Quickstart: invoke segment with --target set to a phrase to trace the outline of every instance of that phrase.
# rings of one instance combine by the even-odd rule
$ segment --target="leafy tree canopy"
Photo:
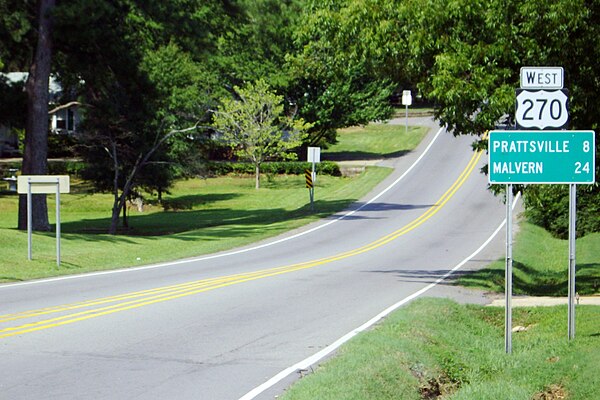
[[[287,59],[290,70],[291,80],[287,93],[290,103],[297,108],[299,115],[313,124],[308,140],[309,144],[325,146],[329,143],[334,143],[337,128],[368,123],[372,121],[386,119],[391,115],[392,110],[389,104],[389,98],[395,87],[392,76],[386,72],[386,68],[378,60],[389,59],[382,54],[387,52],[382,36],[374,29],[369,38],[369,24],[373,23],[379,27],[378,17],[386,12],[387,6],[374,7],[378,2],[364,0],[351,2],[339,1],[318,2],[310,1],[294,36],[297,52],[289,55]]]

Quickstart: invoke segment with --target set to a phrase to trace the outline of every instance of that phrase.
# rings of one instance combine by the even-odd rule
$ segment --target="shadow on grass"
[[[414,269],[396,269],[394,270],[381,270],[369,271],[374,273],[391,274],[398,278],[398,281],[414,283],[435,283],[451,271],[447,269],[430,270]],[[438,284],[453,284],[453,281],[468,274],[468,272],[462,271],[456,271]]]
[[[547,271],[539,271],[514,260],[513,267],[513,293],[517,295],[546,296],[567,296],[568,290],[568,273],[565,267],[565,272]],[[504,269],[488,268],[477,271],[457,271],[448,276],[441,284],[462,286],[498,292],[504,292],[504,284],[505,280]],[[595,263],[577,265],[576,287],[579,294],[584,295],[597,294],[600,290],[600,264]],[[433,270],[411,269],[395,269],[393,270],[378,270],[370,272],[394,275],[401,282],[434,283],[451,271],[444,269]]]
[[[4,190],[0,189],[0,198],[17,198],[18,200],[18,194],[15,192],[7,190]],[[0,186],[2,184],[1,180],[0,182]]]
[[[111,218],[90,219],[63,223],[61,229],[63,233],[69,233],[72,239],[79,240],[118,242],[131,242],[130,236],[157,237],[171,235],[181,240],[213,239],[244,236],[251,234],[256,234],[256,230],[266,231],[280,228],[270,228],[269,226],[276,223],[303,218],[313,215],[320,217],[325,217],[340,209],[347,207],[353,200],[338,200],[334,201],[315,201],[315,213],[311,212],[309,204],[297,210],[274,209],[246,210],[225,208],[205,210],[167,211],[130,216],[129,221],[130,229],[120,229],[119,235],[106,235]]]
[[[519,295],[546,296],[567,296],[568,290],[568,270],[566,264],[563,271],[539,270],[515,260],[513,264],[513,293]],[[497,292],[504,292],[505,274],[504,267],[500,268],[487,268],[460,276],[455,283],[461,286],[483,288]],[[578,264],[576,270],[576,290],[581,295],[597,294],[600,290],[600,264],[596,263]]]
[[[343,161],[366,160],[372,160],[386,158],[394,158],[403,156],[409,153],[409,150],[403,150],[394,152],[382,154],[383,153],[377,153],[358,151],[329,152],[323,153],[322,158],[323,160],[334,161]]]
[[[354,202],[357,208],[365,203],[355,203],[352,198],[332,201],[320,200],[314,202],[314,212],[308,203],[297,210],[273,209],[245,210],[226,208],[203,210],[166,211],[130,216],[129,221],[130,228],[120,230],[118,235],[107,235],[110,218],[90,219],[63,223],[61,227],[62,233],[68,233],[64,240],[101,241],[116,243],[134,243],[133,237],[159,238],[165,236],[182,240],[219,240],[236,237],[256,236],[258,231],[263,235],[272,231],[276,233],[282,229],[279,223],[311,217],[320,218],[339,218],[335,213],[348,208]],[[380,216],[368,214],[393,210],[408,210],[432,207],[428,205],[411,205],[387,203],[372,203],[360,210],[365,214],[351,216],[352,219],[376,219]],[[183,200],[198,202],[207,200],[207,196],[183,196]],[[219,196],[212,196],[213,201],[218,201]]]
[[[240,196],[239,194],[229,193],[222,193],[218,194],[190,195],[181,196],[173,198],[173,197],[163,200],[162,204],[164,211],[171,210],[175,211],[186,210],[192,210],[196,207],[220,201],[230,200]]]
[[[15,277],[1,276],[0,277],[0,282],[4,283],[5,282],[23,282],[26,280],[24,279]]]

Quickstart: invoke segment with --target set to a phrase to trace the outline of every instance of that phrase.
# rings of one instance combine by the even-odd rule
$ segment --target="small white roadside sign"
[[[407,106],[413,105],[412,104],[412,99],[411,90],[403,90],[402,99],[402,105]]]
[[[311,163],[320,163],[320,147],[308,147],[307,156],[307,161]]]
[[[17,177],[17,193],[27,195],[27,219],[28,241],[28,260],[32,260],[32,194],[56,194],[56,258],[57,266],[60,266],[61,256],[61,248],[60,244],[61,230],[60,205],[60,193],[70,193],[70,177],[67,175],[21,175]]]

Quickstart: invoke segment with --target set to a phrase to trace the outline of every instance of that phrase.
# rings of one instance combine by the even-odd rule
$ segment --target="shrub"
[[[265,174],[272,174],[303,175],[306,169],[312,169],[311,163],[305,162],[268,162],[261,165],[261,172]],[[254,167],[251,163],[231,162],[209,162],[207,165],[208,174],[216,176],[230,174],[254,174]],[[337,163],[329,161],[317,163],[316,168],[317,173],[326,175],[337,176],[341,176],[341,172]]]
[[[54,175],[60,175],[81,176],[81,171],[85,168],[85,163],[81,161],[65,160],[58,160],[54,161],[48,161],[48,168],[49,174]]]
[[[563,239],[568,238],[569,220],[569,185],[534,185],[526,188],[524,192],[524,203],[526,210],[526,214],[530,221],[537,225],[542,227],[550,232],[556,237]],[[591,233],[600,231],[600,190],[599,186],[578,185],[577,194],[577,236],[584,236]]]

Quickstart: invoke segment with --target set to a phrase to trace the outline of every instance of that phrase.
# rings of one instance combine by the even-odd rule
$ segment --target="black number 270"
[[[529,115],[530,113],[535,114],[535,113],[531,111],[535,108],[535,103],[540,103],[538,119],[540,120],[543,118],[544,112],[548,103],[548,99],[536,99],[534,104],[534,101],[530,99],[527,99],[523,101],[524,106],[525,104],[526,109],[523,114],[523,120],[534,120],[534,116]],[[558,99],[554,99],[550,101],[549,108],[549,114],[551,119],[555,120],[559,120],[562,115],[562,104]]]

